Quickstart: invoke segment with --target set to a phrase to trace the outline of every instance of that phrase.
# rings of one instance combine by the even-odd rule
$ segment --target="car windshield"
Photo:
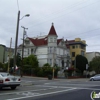
[[[8,73],[0,73],[2,77],[9,76],[11,75]]]
[[[96,74],[98,75],[95,75],[95,77],[98,76],[100,76],[100,74]]]

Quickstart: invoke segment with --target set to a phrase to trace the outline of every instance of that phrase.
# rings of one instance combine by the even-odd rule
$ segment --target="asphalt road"
[[[90,95],[92,91],[96,91],[94,92],[99,93],[100,91],[100,81],[94,81],[92,82],[87,79],[59,79],[49,80],[45,78],[46,79],[37,78],[23,77],[22,80],[21,86],[17,87],[17,89],[16,90],[12,90],[9,88],[4,88],[1,90],[0,91],[0,100],[91,100]],[[98,99],[100,100],[100,98]]]

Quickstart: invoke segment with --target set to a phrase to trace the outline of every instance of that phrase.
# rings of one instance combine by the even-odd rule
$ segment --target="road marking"
[[[29,91],[28,90],[26,91],[16,92],[8,93],[4,93],[0,94],[0,96],[3,95],[7,95],[20,93],[25,92]],[[29,90],[30,92],[39,91],[52,89],[53,89],[58,87],[50,87],[52,88],[43,89],[31,90]]]
[[[71,89],[70,89],[59,91],[52,92],[41,94],[36,95],[32,96],[21,97],[17,98],[7,99],[8,100],[16,100],[28,98],[33,97],[46,95],[50,94],[54,94],[58,93],[65,92],[77,89],[78,88],[73,88]]]
[[[37,93],[27,92],[23,92],[21,93],[17,93],[17,95],[29,96],[39,95],[41,93]]]
[[[93,90],[100,90],[100,89],[94,88],[76,88],[78,89],[82,89]]]
[[[100,85],[96,85],[90,84],[92,85],[88,84],[56,84],[61,86],[66,85],[64,86],[69,85],[73,85],[84,86],[100,86]]]

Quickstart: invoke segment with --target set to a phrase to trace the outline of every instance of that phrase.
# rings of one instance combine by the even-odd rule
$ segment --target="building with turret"
[[[68,62],[69,59],[67,58],[70,57],[70,52],[66,45],[65,41],[63,40],[65,39],[58,39],[58,35],[54,27],[54,24],[52,23],[50,30],[47,35],[43,36],[33,37],[34,38],[30,37],[27,37],[24,41],[24,53],[23,57],[28,57],[28,56],[33,54],[34,55],[38,58],[40,68],[41,67],[46,63],[48,63],[52,66],[54,66],[54,64],[55,64],[63,69],[66,69],[66,67],[70,67],[71,64],[69,63]],[[21,44],[18,48],[18,52],[19,52],[21,56],[22,54],[22,46]]]

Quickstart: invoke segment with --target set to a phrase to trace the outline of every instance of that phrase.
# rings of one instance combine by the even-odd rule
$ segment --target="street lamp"
[[[29,17],[30,15],[31,14],[27,14],[23,16],[20,20],[21,20],[25,17]]]
[[[19,21],[23,19],[25,17],[29,17],[31,15],[27,14],[20,19],[20,11],[18,11],[17,23],[16,32],[16,37],[15,44],[15,48],[14,61],[14,72],[15,74],[16,61],[16,57],[17,49],[18,37],[19,25]]]

